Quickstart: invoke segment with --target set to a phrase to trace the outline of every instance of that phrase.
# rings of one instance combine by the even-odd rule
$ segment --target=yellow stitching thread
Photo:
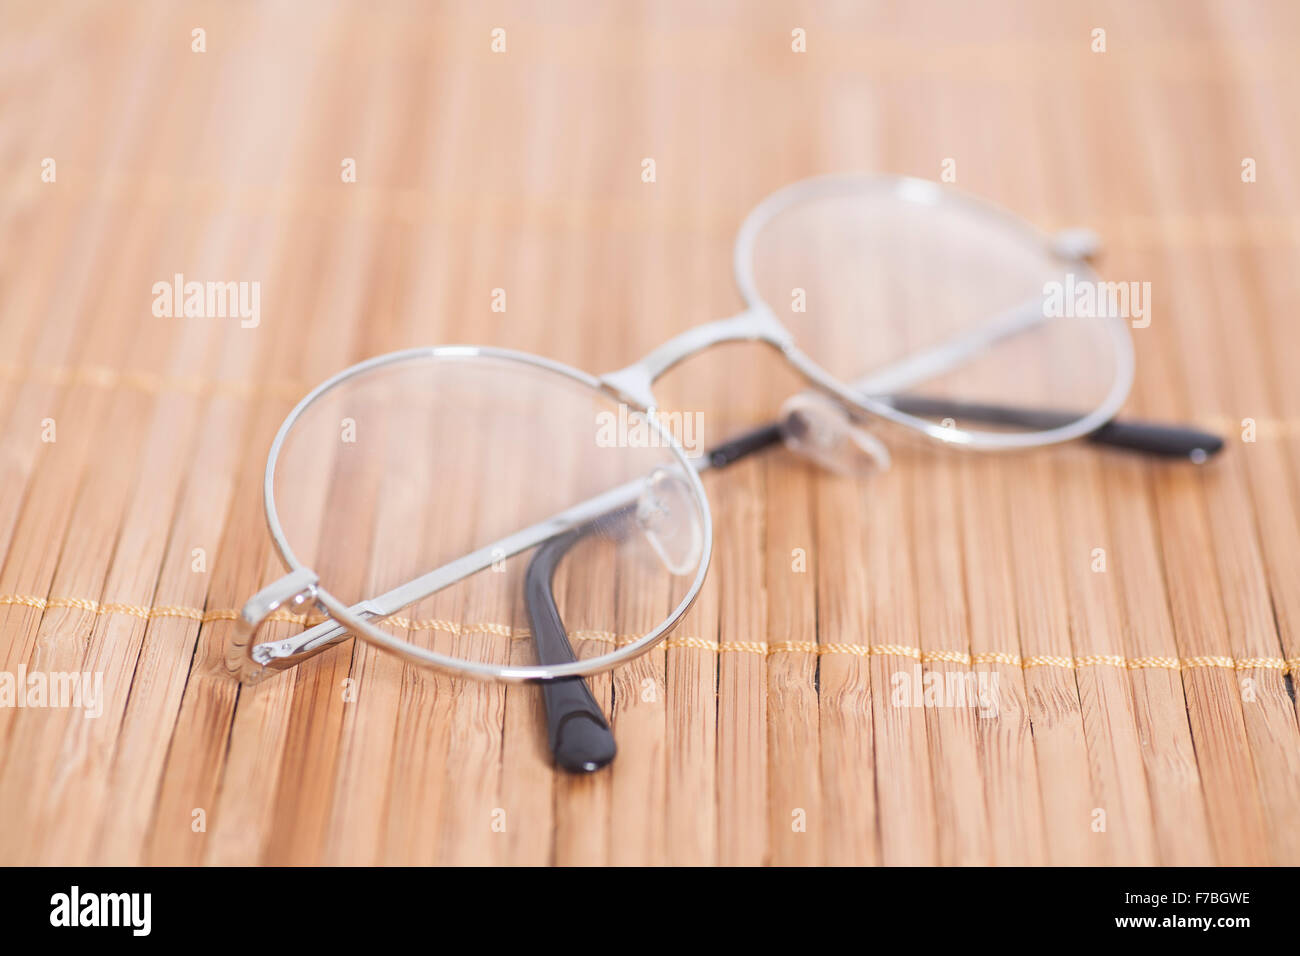
[[[683,637],[666,639],[663,645],[666,649],[688,648],[702,650],[717,653],[720,649],[718,643],[695,637]]]
[[[149,614],[150,618],[162,618],[173,617],[188,618],[193,620],[202,621],[204,617],[203,612],[196,608],[192,608],[176,606],[161,606],[150,609]]]
[[[1177,658],[1161,657],[1148,657],[1130,659],[1127,664],[1128,669],[1140,669],[1149,668],[1179,670],[1181,662]]]
[[[1189,658],[1182,661],[1183,668],[1220,667],[1235,669],[1236,663],[1233,658],[1220,656],[1199,656],[1197,657]]]
[[[239,612],[233,609],[227,610],[219,610],[208,612],[204,612],[201,619],[203,623],[226,621],[232,622],[238,620],[239,616]]]
[[[24,595],[9,595],[5,596],[0,596],[0,605],[17,606],[25,606],[42,610],[47,606],[47,602],[43,599]]]
[[[814,642],[804,642],[786,641],[763,646],[767,647],[769,653],[817,653],[818,649],[818,645]]]
[[[99,613],[99,602],[85,599],[67,598],[49,598],[46,603],[46,608],[69,609],[77,609],[95,613]]]
[[[921,663],[944,662],[970,666],[971,662],[970,655],[959,651],[939,651],[922,652]]]
[[[1072,669],[1076,666],[1073,658],[1064,656],[1045,655],[1024,658],[1022,666],[1025,669],[1048,666]]]
[[[1131,670],[1150,669],[1181,670],[1220,668],[1238,671],[1253,669],[1276,670],[1283,674],[1300,672],[1300,657],[1291,659],[1257,657],[1237,659],[1228,656],[1202,655],[1184,659],[1155,656],[1128,658],[1114,654],[1095,654],[1076,658],[1062,655],[1021,656],[1007,652],[982,652],[973,654],[952,650],[927,651],[906,645],[867,645],[800,641],[766,642],[713,642],[692,636],[666,639],[664,649],[694,649],[717,653],[751,653],[765,656],[778,653],[810,653],[819,655],[876,656],[904,657],[924,663],[945,662],[967,666],[995,663],[1027,669],[1039,667],[1077,668],[1099,666],[1112,666]],[[150,607],[67,597],[42,598],[31,594],[0,595],[0,606],[22,606],[38,610],[75,609],[98,615],[121,614],[148,620],[163,618],[181,618],[205,623],[238,621],[238,609],[203,610],[197,607],[175,606]],[[394,616],[385,620],[396,627],[413,631],[432,630],[458,635],[484,633],[517,640],[529,639],[530,630],[492,622],[465,624],[443,619],[416,619]],[[621,646],[643,638],[641,634],[620,635],[608,630],[576,630],[570,634],[571,639],[605,643]],[[329,619],[320,613],[305,615],[277,609],[267,620],[312,627]]]
[[[386,620],[399,628],[417,631],[422,630],[433,630],[457,635],[461,634],[461,627],[458,623],[441,619],[422,619],[414,620],[394,615]]]
[[[471,624],[456,624],[452,622],[437,622],[456,629],[452,632],[461,636],[480,633],[487,633],[510,638],[514,632],[511,626],[487,622]]]
[[[1121,655],[1091,655],[1075,659],[1075,663],[1076,667],[1087,667],[1103,665],[1122,667],[1127,667],[1127,660]]]
[[[824,655],[842,655],[867,658],[871,653],[871,648],[865,645],[836,643],[828,643],[817,646],[817,653]]]
[[[982,664],[997,663],[1019,668],[1023,666],[1020,655],[1007,652],[984,652],[971,655],[972,664]]]
[[[590,641],[613,644],[617,644],[617,636],[613,631],[589,630],[578,629],[570,633],[571,639]]]
[[[121,604],[110,603],[100,606],[99,612],[105,614],[123,614],[148,620],[150,617],[151,611],[150,607]]]
[[[1275,658],[1248,658],[1235,661],[1235,666],[1237,670],[1245,670],[1254,668],[1273,669],[1287,671],[1288,665],[1286,660]]]
[[[922,652],[919,648],[895,645],[871,645],[870,650],[871,655],[888,656],[898,656],[912,658],[919,661],[922,656]]]
[[[736,652],[760,654],[766,656],[769,652],[769,646],[764,642],[721,642],[718,646],[719,652],[724,653],[732,653]]]

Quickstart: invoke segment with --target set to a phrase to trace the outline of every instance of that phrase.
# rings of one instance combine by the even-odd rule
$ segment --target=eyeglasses
[[[700,476],[778,443],[837,471],[889,467],[885,429],[903,429],[929,440],[970,449],[1023,449],[1076,438],[1199,462],[1219,451],[1221,439],[1192,429],[1114,420],[1135,375],[1128,314],[1147,309],[1124,284],[1100,282],[1088,263],[1097,241],[1081,229],[1046,237],[1010,214],[930,182],[893,177],[829,177],[795,183],[762,201],[743,222],[733,264],[745,311],[689,329],[623,369],[598,377],[533,354],[486,347],[448,346],[401,351],[362,361],[318,385],[290,412],[273,440],[265,471],[264,504],[270,535],[289,572],[246,603],[225,654],[230,672],[249,682],[291,666],[352,635],[414,663],[472,679],[542,683],[552,749],[565,769],[593,770],[612,759],[615,745],[604,715],[581,678],[628,663],[660,642],[689,609],[703,585],[712,549],[712,519]],[[775,417],[702,452],[701,415],[666,411],[657,404],[652,386],[672,366],[719,343],[764,342],[808,383]],[[319,608],[328,618],[295,634],[254,642],[260,626]]]

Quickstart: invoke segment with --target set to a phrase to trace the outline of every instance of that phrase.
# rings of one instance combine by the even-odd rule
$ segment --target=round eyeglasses
[[[691,328],[625,368],[598,377],[535,355],[487,347],[431,347],[381,355],[346,369],[315,388],[292,410],[276,434],[267,461],[264,496],[268,529],[289,573],[247,602],[227,647],[227,665],[242,680],[259,680],[352,635],[413,662],[468,678],[543,682],[553,749],[569,769],[594,770],[614,755],[603,715],[580,678],[611,669],[649,650],[679,622],[703,586],[712,548],[712,521],[700,475],[779,443],[832,468],[888,467],[888,450],[871,424],[884,421],[945,444],[984,450],[1025,448],[1079,438],[1201,462],[1222,447],[1219,438],[1189,429],[1114,420],[1135,375],[1128,317],[1088,264],[1097,242],[1082,229],[1048,236],[994,207],[930,182],[894,177],[821,177],[787,186],[760,203],[742,224],[735,247],[734,274],[746,307],[740,314]],[[652,386],[667,369],[715,344],[750,340],[771,346],[811,387],[789,399],[780,416],[704,451],[682,440],[691,425],[660,410]],[[326,618],[296,633],[255,642],[259,626],[287,609],[290,617],[316,610]]]

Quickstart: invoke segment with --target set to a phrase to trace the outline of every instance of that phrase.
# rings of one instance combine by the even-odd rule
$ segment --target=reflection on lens
[[[1043,240],[1011,218],[931,184],[892,180],[817,180],[777,195],[749,222],[751,246],[738,251],[738,268],[745,291],[768,305],[793,334],[798,347],[831,375],[926,421],[963,430],[1035,433],[1069,425],[1106,402],[1123,371],[1121,348],[1127,349],[1124,318],[1109,314],[1115,302],[1084,263],[1058,258]],[[1102,293],[1092,310],[1074,308],[1076,291],[1090,285]]]
[[[536,662],[525,599],[525,572],[539,546],[567,532],[573,538],[555,569],[553,588],[558,608],[579,658],[600,656],[649,633],[679,613],[692,596],[705,554],[706,507],[683,457],[653,424],[625,429],[613,442],[603,425],[612,413],[640,425],[644,419],[589,383],[525,357],[504,353],[488,356],[450,349],[414,353],[347,378],[309,404],[289,430],[274,470],[274,506],[293,560],[318,572],[323,588],[350,606],[406,587],[405,599],[436,578],[439,589],[402,608],[377,626],[405,641],[467,662],[524,665]]]

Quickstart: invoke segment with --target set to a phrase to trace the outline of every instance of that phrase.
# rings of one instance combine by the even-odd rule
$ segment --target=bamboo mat
[[[1296,331],[1300,10],[1285,2],[769,4],[625,3],[70,3],[41,1],[0,7],[0,646],[5,670],[102,672],[103,714],[0,707],[0,863],[1300,864],[1300,731],[1289,669],[1300,667],[1300,331]],[[961,189],[1003,204],[1047,229],[1085,223],[1105,236],[1104,275],[1152,282],[1153,323],[1135,332],[1139,375],[1127,412],[1219,429],[1229,448],[1211,467],[1164,465],[1083,445],[992,459],[899,447],[893,470],[861,482],[829,477],[777,450],[708,479],[717,543],[706,591],[666,647],[592,684],[612,713],[621,753],[610,769],[580,780],[550,769],[535,689],[468,686],[422,673],[348,641],[279,678],[242,690],[220,670],[221,647],[242,600],[282,572],[264,529],[259,490],[269,438],[293,402],[316,381],[365,356],[416,345],[469,341],[535,351],[597,373],[623,366],[687,326],[735,312],[730,243],[746,211],[776,187],[819,172],[886,171],[937,179],[950,158]],[[665,406],[711,408],[770,399],[749,376],[763,358],[740,345],[691,361],[664,380]],[[261,282],[260,323],[153,316],[153,283],[173,276]],[[1003,702],[994,720],[967,709],[891,707],[892,674],[995,671]]]

